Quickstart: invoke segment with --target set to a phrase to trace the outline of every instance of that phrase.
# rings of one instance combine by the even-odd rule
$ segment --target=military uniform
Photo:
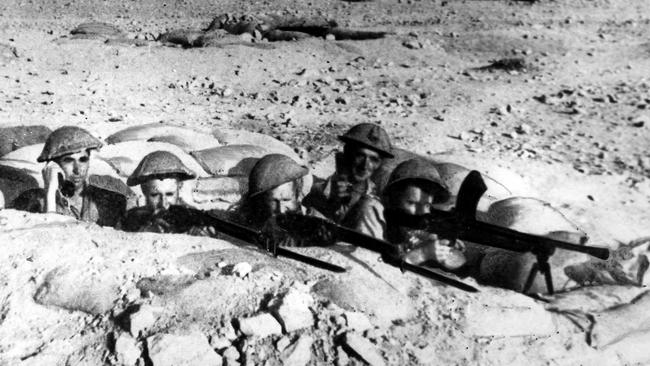
[[[81,221],[96,223],[101,226],[115,227],[121,220],[127,210],[136,205],[136,198],[134,193],[118,179],[110,176],[91,175],[82,193],[83,201],[81,211],[70,205],[67,196],[59,189],[56,195],[56,213],[73,217]],[[26,191],[19,196],[14,202],[14,207],[19,210],[41,213],[45,211],[45,191],[39,188]]]
[[[360,182],[349,182],[350,173],[344,154],[338,152],[336,156],[336,172],[324,181],[315,182],[310,193],[305,199],[306,203],[322,212],[329,218],[338,223],[349,221],[346,217],[350,209],[359,202],[368,198],[378,199],[379,193],[375,184],[370,178]],[[393,158],[392,149],[388,135],[381,127],[370,123],[362,123],[353,127],[339,138],[343,143],[369,149],[375,151],[383,158]],[[349,196],[342,200],[336,196],[335,188],[338,182],[346,182],[350,183]]]

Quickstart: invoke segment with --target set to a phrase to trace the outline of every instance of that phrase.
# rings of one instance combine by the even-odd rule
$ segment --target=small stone
[[[311,358],[311,347],[314,341],[312,337],[306,334],[302,334],[299,338],[294,345],[285,351],[286,356],[284,359],[283,365],[288,366],[304,366],[310,362]]]
[[[249,263],[245,262],[243,262],[236,264],[233,268],[232,273],[241,278],[248,276],[248,274],[252,271],[252,267]]]
[[[632,127],[636,127],[639,128],[644,127],[650,118],[642,116],[640,117],[634,118],[631,124]]]
[[[530,125],[526,124],[522,124],[516,128],[516,132],[520,134],[529,134],[532,132],[532,128]]]
[[[360,335],[356,333],[351,333],[349,332],[345,334],[345,338],[344,343],[365,361],[372,366],[380,366],[385,365],[385,361],[375,346],[366,339]]]
[[[153,366],[222,366],[222,359],[210,346],[207,339],[203,334],[197,333],[186,335],[157,334],[147,338],[148,352],[150,358]]]
[[[240,354],[238,350],[234,347],[231,346],[227,348],[222,355],[222,357],[228,360],[237,360],[240,358]]]
[[[117,357],[118,362],[130,366],[134,365],[140,357],[142,351],[138,346],[136,340],[127,334],[122,333],[117,339],[115,343],[115,353]]]
[[[282,324],[286,332],[292,332],[301,329],[313,326],[314,321],[312,313],[309,307],[313,305],[314,301],[313,297],[308,293],[292,287],[283,297],[281,301],[278,305],[271,305],[276,309],[274,313]]]
[[[252,317],[239,319],[239,327],[242,333],[248,336],[255,336],[263,338],[273,335],[278,335],[282,333],[282,328],[280,324],[273,316],[267,313],[265,313]]]
[[[335,35],[331,34],[327,34],[325,37],[325,40],[330,41],[335,41],[336,39]]]
[[[227,87],[222,92],[222,97],[229,97],[233,95],[234,93],[234,92],[231,88]]]
[[[244,32],[239,36],[242,41],[247,42],[252,42],[254,38],[250,33],[246,32]]]
[[[413,40],[410,40],[403,42],[403,46],[410,49],[419,49],[423,48],[423,47],[422,43],[421,43],[415,39],[411,39]]]
[[[460,139],[462,141],[469,141],[471,139],[471,135],[468,132],[464,131],[458,135],[458,139]]]
[[[360,332],[367,330],[373,327],[370,321],[366,315],[360,312],[345,312],[345,317],[347,320],[347,326],[351,329]]]
[[[345,97],[341,96],[340,96],[335,99],[336,104],[337,103],[340,104],[344,104],[344,105],[348,104],[348,101]]]
[[[220,350],[218,351],[224,350],[231,346],[231,341],[227,338],[224,336],[212,336],[210,340],[210,345],[213,349]]]
[[[147,330],[152,328],[156,321],[156,316],[154,315],[154,311],[152,307],[147,305],[142,305],[138,311],[129,315],[129,328],[130,334],[134,337],[138,337]]]
[[[277,341],[276,345],[276,349],[280,352],[284,351],[290,344],[290,340],[287,336],[283,336],[280,340]]]

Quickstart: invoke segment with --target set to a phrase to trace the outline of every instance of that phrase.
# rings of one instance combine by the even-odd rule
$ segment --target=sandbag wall
[[[257,160],[263,156],[272,153],[282,153],[301,163],[300,159],[289,146],[269,136],[252,132],[235,130],[220,130],[210,133],[179,126],[155,123],[131,127],[120,131],[106,138],[104,146],[95,154],[90,167],[90,174],[99,175],[107,175],[118,178],[125,182],[144,156],[154,151],[162,150],[171,152],[196,174],[196,179],[183,183],[180,196],[183,202],[193,207],[205,210],[214,209],[224,210],[238,202],[247,191],[247,176]],[[36,162],[48,134],[36,128],[32,138],[12,139],[4,138],[0,150],[7,152],[0,157],[0,191],[6,207],[12,207],[12,201],[23,192],[29,189],[43,187],[42,171],[44,164]],[[25,131],[15,131],[11,128],[2,130],[3,137],[8,134],[25,135]],[[145,201],[138,186],[133,188],[141,205]],[[304,185],[307,192],[311,186],[311,176],[308,176]]]

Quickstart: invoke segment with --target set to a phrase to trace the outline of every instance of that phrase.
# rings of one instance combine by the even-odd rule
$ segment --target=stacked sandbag
[[[44,126],[40,126],[19,126],[0,128],[0,156],[3,156],[13,151],[26,146],[40,143],[44,143],[47,137],[52,131],[48,128]]]
[[[105,139],[108,144],[115,144],[127,141],[137,141],[166,142],[177,146],[187,152],[217,147],[221,145],[218,139],[209,134],[186,127],[160,123],[151,123],[127,128],[117,132]]]
[[[223,129],[217,129],[213,131],[213,136],[225,145],[234,145],[241,144],[254,145],[266,148],[270,151],[288,156],[296,161],[300,161],[301,159],[292,148],[275,138],[268,135],[245,130]]]
[[[586,243],[588,238],[580,228],[568,219],[559,211],[546,202],[534,198],[518,197],[513,197],[497,201],[492,204],[487,212],[486,221],[491,224],[534,235],[543,236],[577,245],[582,245]],[[522,291],[532,266],[537,260],[534,254],[514,252],[485,246],[480,246],[484,256],[480,264],[478,280],[484,284]],[[587,259],[589,255],[561,249],[557,249],[549,261],[554,282],[557,289],[567,285],[569,279],[564,272],[564,267],[571,263]],[[529,291],[535,293],[547,293],[543,275],[538,275]]]
[[[250,171],[259,158],[270,153],[280,153],[288,156],[301,163],[300,159],[290,147],[272,137],[257,133],[240,130],[221,129],[214,132],[214,136],[185,127],[166,124],[155,123],[131,127],[117,132],[106,139],[107,144],[100,153],[100,157],[106,161],[124,178],[128,177],[146,154],[158,150],[168,151],[180,158],[184,165],[196,173],[198,178],[183,182],[179,198],[187,205],[204,210],[220,209],[224,210],[236,204],[245,194],[248,186],[247,179]],[[305,193],[311,186],[311,175],[305,178]]]

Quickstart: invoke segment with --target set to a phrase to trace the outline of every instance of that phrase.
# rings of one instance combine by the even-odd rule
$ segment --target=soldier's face
[[[171,205],[175,205],[178,203],[179,189],[179,183],[177,179],[173,178],[168,178],[166,179],[153,179],[147,182],[142,185],[143,194],[145,195],[146,207],[154,214],[155,214],[168,209]]]
[[[394,206],[393,208],[410,215],[422,215],[430,213],[432,205],[434,201],[434,196],[430,193],[414,185],[408,185],[396,193],[396,196],[393,202]]]
[[[296,196],[295,187],[293,182],[288,182],[273,189],[267,192],[266,193],[262,202],[263,207],[262,208],[265,212],[265,216],[269,217],[284,213],[297,211],[299,207],[299,203]]]
[[[351,171],[352,177],[355,181],[360,182],[370,178],[372,175],[380,165],[382,160],[378,152],[362,147],[356,147],[351,150],[350,157]]]
[[[83,187],[88,176],[90,155],[88,151],[83,151],[62,156],[56,160],[57,163],[61,168],[64,174],[64,179],[72,184],[77,189]]]

